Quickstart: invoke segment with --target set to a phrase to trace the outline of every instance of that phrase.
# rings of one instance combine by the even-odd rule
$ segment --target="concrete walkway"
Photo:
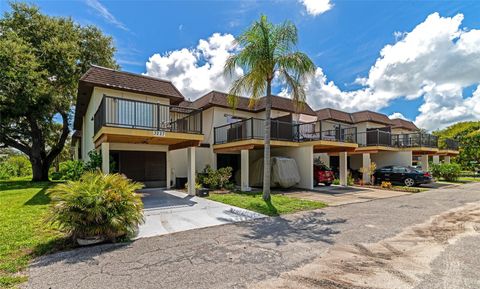
[[[140,226],[137,238],[157,236],[177,232],[236,222],[252,220],[266,216],[254,212],[190,195],[174,190],[152,189],[145,189],[140,191],[144,205],[145,223]]]

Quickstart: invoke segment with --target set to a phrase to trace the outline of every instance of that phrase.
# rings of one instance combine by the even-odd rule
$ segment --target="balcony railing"
[[[376,146],[399,147],[403,148],[414,147],[427,147],[434,148],[438,147],[438,137],[430,134],[424,133],[398,134],[392,134],[388,131],[376,130],[369,131],[359,133],[357,138],[359,146]]]
[[[265,119],[250,118],[241,121],[217,127],[214,130],[214,140],[215,144],[219,144],[249,139],[264,139],[265,131]],[[275,120],[271,120],[271,140],[277,140],[292,141],[294,138],[294,130],[295,128],[293,123]]]
[[[444,139],[444,148],[450,150],[458,150],[459,148],[459,142],[452,139]]]
[[[95,134],[104,126],[141,129],[156,131],[165,131],[187,133],[198,134],[202,134],[202,111],[194,109],[133,100],[117,98],[116,97],[104,96],[99,107],[94,116],[94,130]]]
[[[331,130],[321,130],[321,122],[317,122],[298,124],[275,120],[271,120],[271,140],[276,140],[300,142],[307,141],[323,140],[354,143],[356,142],[356,128],[352,127],[341,127]],[[244,120],[214,128],[214,140],[215,144],[220,144],[249,139],[264,139],[265,133],[265,120],[254,118]]]
[[[309,141],[324,140],[329,141],[340,142],[355,143],[357,140],[357,128],[355,127],[346,126],[339,124],[334,124],[334,129],[323,129],[322,121],[316,121],[316,122],[296,124],[297,128],[296,141]],[[328,126],[332,128],[332,125]]]

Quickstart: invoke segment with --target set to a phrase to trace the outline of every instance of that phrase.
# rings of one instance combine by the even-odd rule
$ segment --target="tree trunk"
[[[271,80],[269,80],[267,86],[266,104],[265,111],[265,127],[264,150],[264,165],[263,188],[263,199],[267,202],[269,202],[271,197],[270,194],[271,176],[270,151],[271,129]]]
[[[47,163],[40,158],[32,158],[30,159],[32,166],[32,172],[33,174],[32,181],[36,182],[37,181],[49,181],[48,174],[50,164]]]

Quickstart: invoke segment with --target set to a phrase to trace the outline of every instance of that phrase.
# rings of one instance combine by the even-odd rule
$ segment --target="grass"
[[[53,251],[64,244],[63,235],[46,223],[44,218],[47,212],[50,203],[50,199],[46,194],[46,190],[53,184],[48,182],[38,183],[33,183],[25,179],[17,179],[12,181],[0,181],[0,288],[10,288],[26,281],[28,277],[23,272],[34,257]]]
[[[275,216],[292,213],[300,211],[322,208],[328,206],[324,203],[315,201],[303,200],[279,194],[272,194],[270,203],[265,202],[262,197],[262,192],[235,192],[237,193],[216,194],[214,193],[209,195],[208,199],[219,202],[238,207],[253,211],[270,216]]]
[[[447,181],[443,179],[439,179],[438,182],[442,183],[459,184],[463,184],[475,182],[480,182],[480,178],[466,177],[459,177],[457,180],[453,181]]]

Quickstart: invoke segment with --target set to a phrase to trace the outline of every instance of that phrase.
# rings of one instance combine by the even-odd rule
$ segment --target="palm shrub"
[[[142,188],[142,184],[134,182],[119,174],[103,174],[99,171],[84,173],[78,181],[70,181],[56,186],[49,190],[53,203],[49,216],[49,221],[58,225],[61,229],[75,238],[86,238],[101,237],[112,240],[122,236],[130,237],[134,235],[139,225],[144,222],[143,213],[143,204],[140,197],[135,191]]]

